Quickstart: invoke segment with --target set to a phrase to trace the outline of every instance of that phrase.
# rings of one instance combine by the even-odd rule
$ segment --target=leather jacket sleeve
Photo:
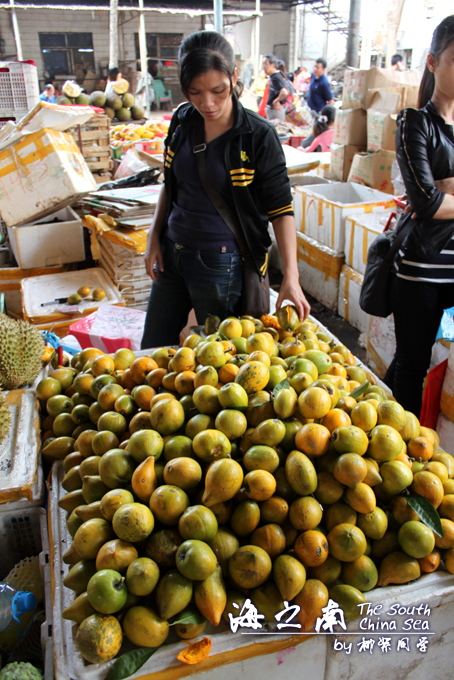
[[[425,114],[421,111],[409,108],[401,111],[397,119],[396,146],[396,156],[402,175],[407,193],[409,202],[421,221],[426,222],[431,221],[439,208],[444,198],[445,194],[436,188],[429,157],[429,148],[430,144],[428,123]]]

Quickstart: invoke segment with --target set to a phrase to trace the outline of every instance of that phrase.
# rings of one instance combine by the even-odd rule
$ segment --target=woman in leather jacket
[[[444,19],[435,30],[420,87],[418,109],[404,109],[397,118],[396,153],[408,196],[409,205],[406,211],[415,222],[396,258],[391,288],[391,297],[395,323],[396,341],[396,354],[385,378],[399,404],[419,417],[421,412],[423,380],[429,367],[432,348],[444,309],[454,306],[454,137],[453,133],[454,115],[454,14]]]

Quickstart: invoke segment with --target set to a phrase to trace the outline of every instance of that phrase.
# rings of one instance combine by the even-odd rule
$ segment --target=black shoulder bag
[[[360,306],[363,311],[373,316],[386,317],[392,313],[391,302],[389,292],[390,282],[395,258],[401,246],[414,225],[410,215],[402,217],[403,222],[401,228],[394,231],[387,231],[379,235],[373,242],[368,251],[366,268],[360,294]]]
[[[257,318],[264,314],[268,314],[270,310],[270,295],[269,278],[266,261],[265,265],[266,269],[263,277],[259,272],[247,244],[240,225],[234,213],[223,198],[210,181],[206,169],[206,144],[203,139],[203,125],[195,127],[196,141],[202,140],[194,146],[193,151],[195,155],[198,172],[203,187],[214,207],[232,232],[240,248],[243,261],[242,265],[243,277],[241,300],[241,313],[250,315]]]

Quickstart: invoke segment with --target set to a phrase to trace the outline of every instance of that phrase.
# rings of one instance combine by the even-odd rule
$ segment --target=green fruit
[[[133,119],[136,120],[140,120],[145,117],[145,110],[140,106],[136,104],[134,104],[131,108],[131,114]]]
[[[186,608],[192,599],[193,591],[193,585],[191,581],[176,570],[170,570],[161,577],[156,589],[156,603],[159,614],[163,619],[168,619],[182,611]]]
[[[191,539],[183,542],[177,551],[176,558],[176,564],[179,571],[187,578],[194,580],[203,580],[209,577],[214,571],[216,567],[216,556],[208,545],[202,541]]]
[[[200,505],[196,505],[187,508],[180,518],[178,524],[178,530],[183,540],[194,539],[207,542],[214,538],[218,529],[218,523],[214,514],[210,509]]]
[[[90,97],[89,102],[91,106],[102,107],[105,105],[106,101],[106,96],[104,92],[99,91],[95,91],[91,93]]]
[[[418,521],[410,520],[401,526],[398,533],[398,540],[400,545],[406,554],[417,559],[424,558],[432,552],[435,546],[435,537],[433,531],[424,524]]]
[[[129,566],[126,573],[126,585],[129,592],[139,597],[149,595],[155,588],[159,580],[160,572],[158,565],[151,559],[147,557],[141,557],[134,560]]]
[[[130,120],[131,116],[131,111],[123,106],[117,111],[117,116],[118,120],[122,121],[126,121]]]
[[[127,597],[127,591],[124,579],[119,572],[109,569],[103,569],[94,574],[88,583],[87,590],[88,600],[95,610],[103,614],[112,614],[120,610],[125,605]]]

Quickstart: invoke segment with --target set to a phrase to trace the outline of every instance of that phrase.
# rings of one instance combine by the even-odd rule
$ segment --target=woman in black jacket
[[[292,208],[292,200],[284,155],[275,130],[257,114],[243,108],[237,97],[239,93],[233,48],[223,36],[217,32],[203,31],[189,36],[181,44],[179,56],[181,89],[189,101],[178,108],[172,119],[166,141],[165,178],[153,222],[148,235],[145,257],[146,268],[153,281],[142,343],[143,348],[179,343],[179,334],[186,324],[189,311],[194,307],[198,323],[202,325],[208,313],[223,317],[238,314],[242,288],[242,257],[240,246],[226,222],[210,200],[200,177],[196,154],[201,146],[205,149],[207,177],[235,217],[258,272],[263,278],[267,269],[267,250],[271,243],[267,223],[272,221],[284,268],[284,276],[277,307],[286,299],[294,303],[302,319],[307,317],[310,309],[299,283],[296,253],[296,234]]]
[[[454,14],[443,20],[435,30],[420,88],[418,109],[405,109],[398,115],[396,141],[397,158],[404,181],[410,206],[407,211],[415,222],[397,257],[391,289],[396,335],[396,354],[385,378],[398,402],[419,417],[422,403],[422,384],[430,363],[431,351],[444,309],[454,306],[454,137],[453,133],[454,115]]]

